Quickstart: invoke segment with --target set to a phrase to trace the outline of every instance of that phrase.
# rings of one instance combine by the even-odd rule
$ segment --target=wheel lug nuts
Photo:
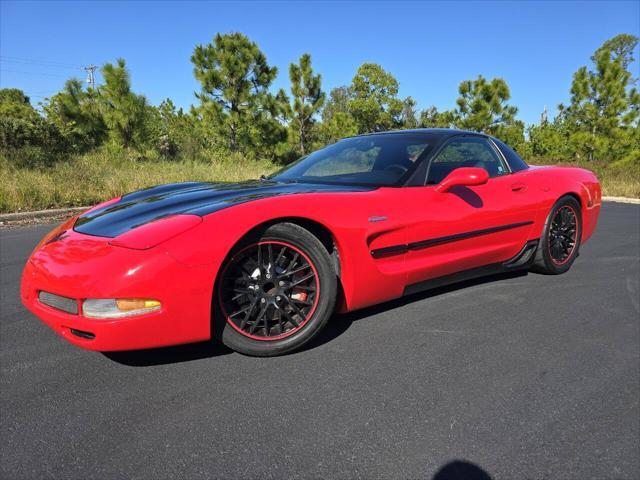
[[[266,274],[266,278],[269,279],[271,278],[271,275],[270,274]]]
[[[261,300],[261,303],[265,303],[266,301],[265,297],[264,299],[263,297]]]

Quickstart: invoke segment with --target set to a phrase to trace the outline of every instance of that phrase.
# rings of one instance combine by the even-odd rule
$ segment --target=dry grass
[[[233,160],[215,161],[211,162],[187,161],[174,162],[161,160],[145,161],[135,160],[104,152],[98,152],[72,159],[48,169],[18,169],[10,167],[7,161],[0,157],[0,212],[12,212],[76,206],[91,205],[139,189],[160,184],[188,181],[218,181],[231,182],[255,178],[273,171],[278,167],[269,161],[248,161],[236,156]]]
[[[110,153],[105,150],[77,157],[47,169],[19,169],[11,167],[5,158],[0,157],[0,213],[89,205],[133,191],[158,184],[187,181],[238,181],[258,177],[278,169],[276,165],[268,161],[252,161],[237,157],[222,160],[198,161],[135,160],[122,153]],[[602,185],[604,195],[640,198],[640,162],[631,162],[608,164],[596,162],[569,163],[565,165],[588,168],[596,173]],[[536,164],[548,163],[543,161],[531,161]]]
[[[569,163],[563,162],[558,163],[559,165],[584,168],[593,171],[597,176],[601,184],[603,195],[610,196],[633,198],[640,198],[640,161],[632,161],[608,163],[595,161],[591,162],[585,161],[577,163],[573,162]],[[548,162],[537,160],[531,160],[530,164],[551,164]]]
[[[640,161],[633,164],[623,165],[615,165],[610,166],[597,164],[591,168],[588,164],[583,167],[593,170],[598,177],[601,183],[604,195],[633,198],[640,198]]]

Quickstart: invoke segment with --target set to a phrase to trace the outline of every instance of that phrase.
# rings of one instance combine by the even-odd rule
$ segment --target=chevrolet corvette
[[[427,289],[485,275],[528,269],[548,274],[566,273],[595,229],[601,205],[601,189],[593,172],[577,168],[528,166],[515,151],[496,138],[477,133],[444,129],[418,129],[364,135],[344,139],[310,154],[267,177],[235,184],[191,182],[153,187],[104,202],[69,220],[46,235],[26,262],[20,292],[23,304],[66,340],[87,350],[108,351],[142,349],[210,340],[220,342],[243,354],[272,357],[299,349],[320,332],[334,312],[352,311]]]

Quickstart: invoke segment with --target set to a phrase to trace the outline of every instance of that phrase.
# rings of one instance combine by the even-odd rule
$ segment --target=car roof
[[[437,135],[444,138],[456,135],[475,135],[487,137],[488,135],[478,132],[447,128],[414,128],[416,129],[394,130],[380,132],[376,132],[347,137],[352,138],[387,135],[409,135],[424,134]]]

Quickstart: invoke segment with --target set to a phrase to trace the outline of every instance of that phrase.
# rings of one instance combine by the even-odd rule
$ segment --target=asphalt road
[[[274,359],[249,358],[208,344],[108,356],[67,345],[19,304],[19,276],[28,254],[49,227],[1,230],[0,469],[1,478],[309,478],[477,478],[640,479],[640,335],[639,331],[640,205],[605,204],[597,232],[568,274],[553,277],[534,274],[502,276],[423,294],[333,319],[326,333],[306,351]]]

